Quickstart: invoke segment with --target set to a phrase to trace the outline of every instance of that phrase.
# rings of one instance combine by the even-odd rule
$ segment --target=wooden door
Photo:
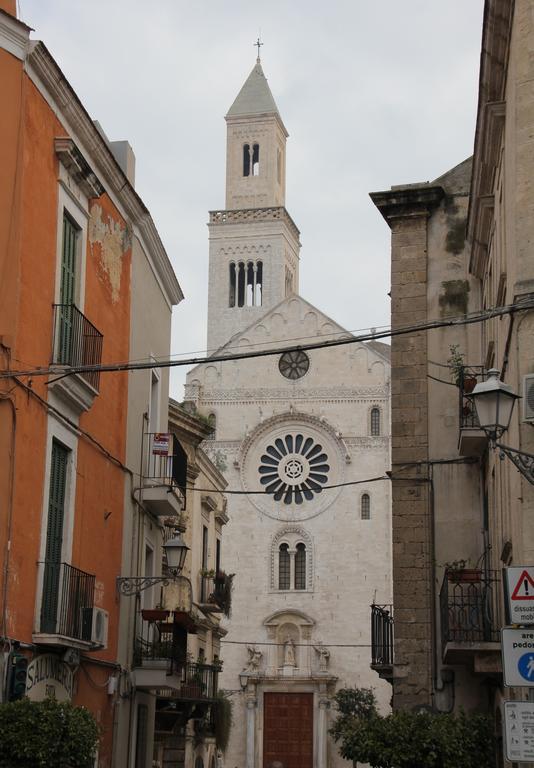
[[[264,693],[264,728],[263,751],[263,768],[270,768],[273,762],[281,762],[284,768],[312,768],[313,764],[313,693]]]

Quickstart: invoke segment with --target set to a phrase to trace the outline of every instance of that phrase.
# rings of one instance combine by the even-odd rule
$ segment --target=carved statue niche
[[[330,652],[327,647],[322,644],[322,641],[319,641],[317,645],[313,646],[319,658],[319,672],[327,672],[330,656]]]
[[[298,627],[291,623],[284,623],[278,629],[277,635],[278,649],[278,666],[284,668],[290,667],[297,668],[299,665],[299,653],[300,633]]]

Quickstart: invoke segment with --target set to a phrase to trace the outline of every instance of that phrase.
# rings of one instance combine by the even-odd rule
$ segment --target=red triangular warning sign
[[[512,593],[511,600],[534,600],[534,581],[528,571],[524,569]]]

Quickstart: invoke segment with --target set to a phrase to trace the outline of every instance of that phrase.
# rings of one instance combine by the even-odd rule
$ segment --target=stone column
[[[246,768],[255,768],[255,724],[257,700],[254,693],[247,693],[245,698],[246,706]]]
[[[270,644],[267,647],[267,655],[266,672],[268,676],[272,676],[276,675],[278,668],[278,647],[276,644],[276,627],[267,627],[267,636]]]
[[[317,768],[327,768],[327,752],[328,730],[328,718],[327,713],[330,706],[330,701],[324,695],[320,695],[319,700],[318,721],[317,730],[318,728],[317,751]]]

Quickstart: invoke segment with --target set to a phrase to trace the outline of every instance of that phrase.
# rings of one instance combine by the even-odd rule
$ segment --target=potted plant
[[[449,581],[455,583],[477,583],[481,581],[482,571],[477,568],[472,569],[466,567],[467,561],[463,559],[459,559],[445,564],[446,573]]]
[[[447,361],[449,367],[451,371],[451,375],[456,386],[462,389],[465,394],[470,394],[473,390],[477,383],[477,378],[469,369],[465,364],[464,359],[464,354],[460,352],[458,344],[451,344],[449,348],[450,355]]]
[[[215,576],[215,571],[212,569],[201,569],[199,574],[203,577],[210,578],[214,578]]]
[[[142,609],[141,613],[143,620],[151,622],[162,621],[166,620],[170,614],[170,610],[160,609]]]

